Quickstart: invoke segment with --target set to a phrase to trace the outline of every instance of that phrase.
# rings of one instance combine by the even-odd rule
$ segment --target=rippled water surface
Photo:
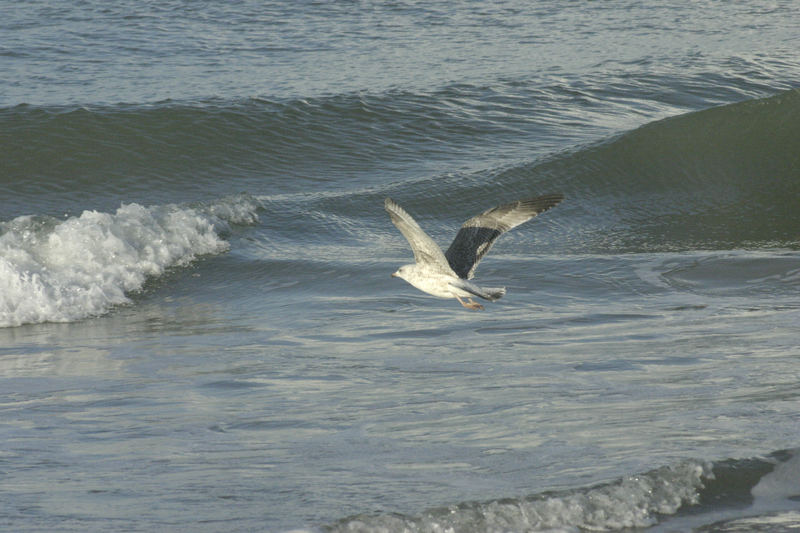
[[[0,527],[16,531],[698,531],[794,531],[798,526],[800,255],[800,65],[796,51],[800,11],[794,3],[464,2],[157,3],[37,2],[9,4],[1,23],[0,61],[7,73],[0,85]],[[506,296],[477,313],[422,293],[389,275],[413,256],[382,207],[389,195],[444,247],[464,220],[497,204],[547,193],[564,193],[564,203],[504,235],[477,269],[476,283],[507,288]]]

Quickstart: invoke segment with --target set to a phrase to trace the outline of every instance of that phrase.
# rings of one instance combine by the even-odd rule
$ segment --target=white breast
[[[452,275],[448,275],[431,269],[418,268],[406,275],[405,280],[418,289],[429,294],[442,298],[467,297],[471,295],[469,293],[451,285],[451,281],[456,281],[458,278]]]

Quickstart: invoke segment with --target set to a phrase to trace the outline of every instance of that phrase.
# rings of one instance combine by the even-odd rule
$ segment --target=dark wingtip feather
[[[529,199],[523,200],[519,204],[538,213],[543,212],[554,207],[563,201],[565,197],[560,193],[553,194],[549,194]]]

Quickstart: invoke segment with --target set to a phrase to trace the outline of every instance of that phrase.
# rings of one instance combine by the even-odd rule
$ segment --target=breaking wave
[[[795,449],[775,452],[766,457],[713,462],[688,460],[593,487],[537,494],[524,498],[465,503],[429,510],[415,516],[408,516],[397,513],[353,516],[325,528],[330,533],[354,532],[415,533],[454,532],[549,532],[614,531],[630,529],[664,527],[666,531],[681,531],[704,527],[703,531],[729,531],[722,524],[738,524],[746,516],[754,524],[767,523],[774,525],[774,516],[797,516],[794,501],[800,492],[796,479],[800,471],[800,457]],[[719,523],[712,527],[709,523],[710,518]]]
[[[134,203],[121,205],[114,213],[90,211],[62,220],[47,216],[21,216],[0,225],[0,328],[30,323],[72,321],[105,313],[113,306],[128,303],[130,293],[140,290],[148,279],[162,275],[168,268],[185,266],[200,256],[225,252],[229,246],[223,235],[229,224],[250,224],[256,222],[258,203],[245,195],[195,207],[171,205],[145,207]]]

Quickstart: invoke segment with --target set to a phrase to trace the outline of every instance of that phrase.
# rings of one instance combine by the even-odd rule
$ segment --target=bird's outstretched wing
[[[455,238],[445,254],[451,268],[460,278],[471,279],[477,265],[490,249],[497,238],[507,231],[529,220],[539,214],[555,206],[563,200],[564,196],[560,194],[551,194],[530,199],[513,202],[490,209],[468,220],[463,224]]]
[[[450,269],[448,261],[440,248],[431,237],[427,235],[412,217],[401,207],[390,198],[386,198],[384,205],[393,223],[405,237],[409,243],[414,255],[415,262],[419,264],[425,264],[432,267],[441,269],[447,273]]]

